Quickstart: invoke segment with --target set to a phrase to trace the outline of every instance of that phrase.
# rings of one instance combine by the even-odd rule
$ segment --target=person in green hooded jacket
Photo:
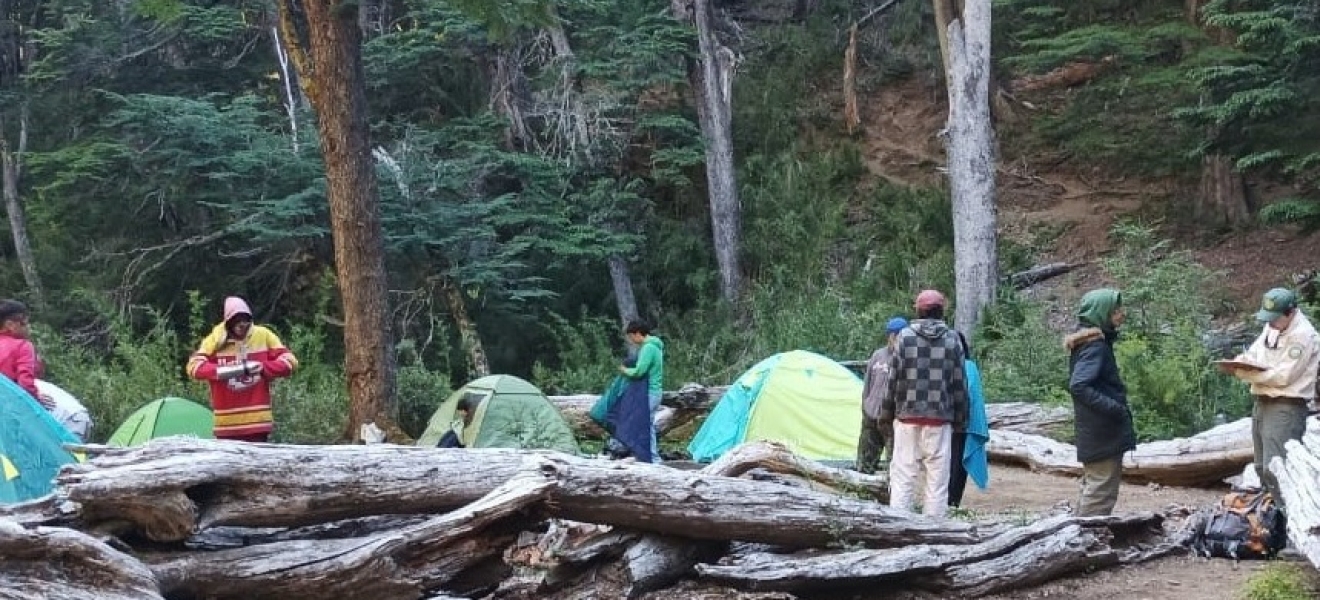
[[[1120,292],[1112,289],[1097,289],[1086,293],[1080,302],[1077,330],[1064,338],[1064,344],[1070,353],[1069,391],[1073,399],[1075,438],[1077,459],[1083,466],[1078,516],[1110,515],[1116,504],[1121,482],[1123,454],[1136,446],[1132,415],[1113,350],[1119,328],[1125,319]]]
[[[648,379],[648,399],[651,416],[652,458],[654,462],[661,462],[658,446],[658,434],[655,424],[655,415],[660,405],[663,391],[664,357],[664,344],[660,338],[651,334],[651,326],[643,321],[635,320],[628,323],[625,329],[625,334],[629,342],[637,346],[638,350],[635,366],[620,365],[619,370],[624,376],[633,379]]]

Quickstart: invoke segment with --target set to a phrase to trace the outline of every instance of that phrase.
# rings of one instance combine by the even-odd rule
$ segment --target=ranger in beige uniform
[[[1297,297],[1292,291],[1276,287],[1264,295],[1261,309],[1256,315],[1257,320],[1265,325],[1261,334],[1237,360],[1262,366],[1264,370],[1224,367],[1234,376],[1249,383],[1254,402],[1252,432],[1256,469],[1262,481],[1277,503],[1282,504],[1277,480],[1268,467],[1273,457],[1284,455],[1284,445],[1289,440],[1300,440],[1304,434],[1308,403],[1315,398],[1317,368],[1320,364],[1320,335],[1297,307]]]

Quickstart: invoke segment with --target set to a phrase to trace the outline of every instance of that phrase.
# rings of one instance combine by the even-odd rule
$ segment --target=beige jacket
[[[1251,384],[1250,391],[1253,395],[1271,397],[1287,397],[1311,400],[1315,398],[1317,370],[1320,365],[1320,335],[1306,317],[1299,310],[1286,330],[1280,332],[1265,326],[1262,332],[1242,356],[1245,360],[1268,367],[1266,371],[1253,372],[1238,370],[1235,376]]]

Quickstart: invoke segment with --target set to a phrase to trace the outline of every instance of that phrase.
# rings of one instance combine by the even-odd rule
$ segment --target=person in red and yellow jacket
[[[271,379],[290,376],[297,366],[297,359],[271,330],[254,324],[251,310],[243,299],[229,296],[224,303],[223,322],[215,326],[188,360],[185,370],[190,378],[209,381],[214,419],[214,434],[216,438],[253,442],[267,442],[273,427],[270,387]]]

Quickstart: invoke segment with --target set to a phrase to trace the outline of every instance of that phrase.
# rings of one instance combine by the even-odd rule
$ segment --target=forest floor
[[[1249,578],[1266,567],[1267,561],[1237,561],[1186,556],[1173,556],[1140,564],[1062,578],[1040,586],[984,597],[988,600],[1091,600],[1114,598],[1129,600],[1173,600],[1238,599]],[[1065,511],[1075,500],[1078,490],[1076,478],[1037,473],[1017,467],[992,466],[990,486],[987,490],[969,489],[964,499],[965,518],[1013,523],[1026,523]],[[687,580],[675,586],[641,596],[645,600],[934,600],[943,596],[892,588],[861,592],[843,591],[822,594],[798,595],[780,592],[746,592]],[[1213,505],[1228,489],[1227,484],[1218,488],[1187,488],[1123,484],[1116,512],[1163,511],[1184,506],[1190,512]],[[625,597],[626,576],[617,564],[601,568],[587,577],[587,581],[544,599],[550,600],[616,599]],[[1320,572],[1308,569],[1315,592],[1320,596]],[[1166,530],[1176,531],[1181,522],[1166,523]]]

